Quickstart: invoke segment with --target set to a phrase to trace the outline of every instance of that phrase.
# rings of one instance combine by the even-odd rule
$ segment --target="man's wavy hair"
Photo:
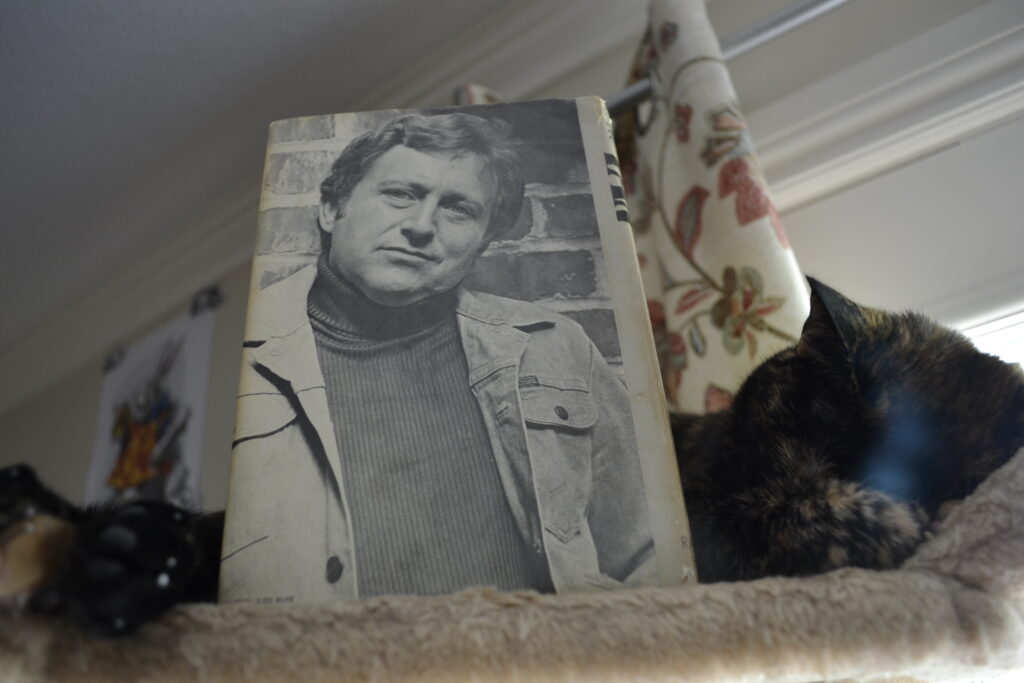
[[[330,174],[321,184],[321,202],[340,213],[354,188],[378,158],[392,148],[400,145],[426,153],[476,154],[483,158],[494,188],[494,200],[487,232],[487,241],[493,239],[515,224],[524,200],[524,186],[518,154],[510,143],[510,127],[505,121],[486,119],[466,113],[456,112],[429,116],[417,114],[402,115],[355,139],[345,148],[332,166]],[[321,233],[329,239],[325,230]]]

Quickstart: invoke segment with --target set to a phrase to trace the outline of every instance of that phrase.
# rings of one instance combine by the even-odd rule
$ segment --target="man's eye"
[[[417,200],[417,196],[412,191],[401,188],[388,188],[383,190],[382,189],[382,194],[394,203],[411,203]]]
[[[454,203],[445,207],[445,210],[452,216],[458,220],[472,220],[478,217],[477,211],[474,206],[458,203]]]

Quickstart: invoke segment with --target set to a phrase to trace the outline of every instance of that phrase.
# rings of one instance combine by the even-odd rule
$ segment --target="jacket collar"
[[[459,288],[455,312],[459,315],[484,324],[498,326],[510,326],[522,329],[538,326],[550,326],[555,324],[555,316],[538,306],[512,299],[484,294],[478,294]]]
[[[246,343],[253,343],[265,342],[276,337],[284,337],[309,324],[306,305],[308,294],[316,275],[317,269],[315,263],[305,267],[260,291],[250,302],[249,317],[246,328]]]
[[[555,324],[554,316],[541,308],[524,302],[486,294],[475,294],[463,289],[459,293],[456,309],[458,326],[467,362],[470,383],[473,387],[496,372],[505,368],[518,367],[529,341],[531,330],[550,327]]]
[[[306,300],[316,276],[317,269],[315,264],[310,264],[264,289],[257,295],[258,305],[250,306],[250,320],[247,326],[246,342],[264,342],[271,338],[287,336],[309,322],[306,310]],[[555,324],[555,317],[547,311],[535,305],[503,297],[474,293],[460,287],[457,293],[456,310],[457,315],[488,325],[527,328],[538,326],[549,326]]]
[[[306,310],[306,300],[318,270],[313,263],[261,291],[256,298],[258,303],[250,306],[251,319],[247,325],[246,343],[259,347],[254,351],[254,359],[282,377],[290,380],[295,390],[324,385],[317,360],[312,330]],[[555,323],[555,316],[542,308],[529,303],[494,295],[473,293],[461,288],[457,293],[456,308],[457,322],[467,361],[471,385],[500,368],[518,365],[527,344],[530,329],[552,327]]]

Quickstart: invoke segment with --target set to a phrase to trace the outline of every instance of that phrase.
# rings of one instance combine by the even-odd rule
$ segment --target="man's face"
[[[455,156],[445,153],[427,153],[396,145],[374,162],[339,211],[321,204],[321,225],[332,234],[329,263],[371,300],[386,306],[404,306],[450,290],[461,282],[487,244],[485,240],[494,192],[482,158],[473,154]]]

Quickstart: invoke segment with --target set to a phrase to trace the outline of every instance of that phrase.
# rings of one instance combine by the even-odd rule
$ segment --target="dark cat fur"
[[[672,416],[672,426],[701,581],[741,580],[770,575],[804,575],[849,566],[885,569],[898,566],[920,544],[944,502],[961,499],[1024,445],[1024,376],[1018,368],[977,351],[966,338],[915,313],[894,314],[859,306],[812,278],[811,311],[798,344],[769,358],[745,380],[728,411],[705,416]]]
[[[1024,377],[1019,369],[976,351],[966,339],[915,314],[891,314],[859,306],[812,279],[811,311],[798,344],[769,358],[742,384],[729,411],[705,416],[672,416],[672,423],[701,581],[751,579],[771,575],[804,575],[849,565],[882,569],[898,566],[924,538],[943,502],[962,498],[1024,445]],[[179,602],[215,600],[223,513],[200,515],[157,502],[78,510],[43,488],[28,469],[20,466],[0,471],[0,523],[22,518],[27,505],[70,519],[77,530],[70,560],[59,580],[33,597],[32,606],[43,612],[66,612],[103,633],[126,633]]]
[[[0,532],[39,513],[66,520],[74,531],[62,567],[57,568],[53,582],[30,597],[29,607],[38,613],[65,614],[102,635],[126,634],[180,602],[216,601],[219,561],[223,528],[223,512],[200,514],[157,501],[143,501],[115,506],[103,505],[82,508],[72,505],[40,483],[33,470],[23,464],[0,469]]]

